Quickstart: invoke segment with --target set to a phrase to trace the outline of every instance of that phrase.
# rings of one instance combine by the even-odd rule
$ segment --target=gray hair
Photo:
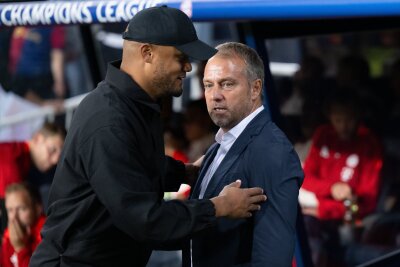
[[[245,63],[247,67],[245,71],[248,78],[249,82],[258,79],[262,80],[262,84],[264,84],[264,64],[262,60],[256,51],[252,48],[244,44],[236,42],[227,42],[217,46],[216,48],[218,51],[217,55],[220,56],[229,57],[236,56],[242,59]]]

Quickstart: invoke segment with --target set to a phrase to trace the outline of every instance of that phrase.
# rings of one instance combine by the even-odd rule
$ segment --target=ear
[[[152,45],[148,44],[144,44],[140,46],[140,52],[143,59],[145,63],[151,63],[153,59],[154,47]]]
[[[262,83],[261,79],[255,79],[257,80],[253,81],[251,91],[251,96],[252,100],[257,100],[255,99],[260,98],[262,91]]]

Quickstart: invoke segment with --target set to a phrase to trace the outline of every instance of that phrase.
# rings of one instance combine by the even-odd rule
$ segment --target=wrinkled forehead
[[[210,59],[207,63],[205,68],[204,79],[211,78],[209,77],[225,76],[230,75],[234,77],[238,77],[236,76],[239,75],[245,74],[245,66],[243,61],[237,57],[231,58],[217,55]]]

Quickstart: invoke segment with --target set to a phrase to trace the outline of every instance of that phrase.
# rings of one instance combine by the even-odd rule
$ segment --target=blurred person
[[[5,232],[2,241],[0,257],[0,265],[3,267],[27,267],[33,252],[41,240],[40,232],[45,220],[42,208],[39,194],[34,188],[23,183],[15,183],[8,186],[5,193],[5,202],[8,218],[8,227]]]
[[[349,54],[340,58],[337,64],[336,82],[338,88],[361,89],[367,86],[369,86],[371,81],[369,65],[367,61],[363,56],[356,54]]]
[[[382,84],[375,85],[370,73],[370,67],[366,59],[362,55],[356,54],[349,54],[339,59],[336,76],[336,80],[337,88],[346,88],[355,92],[360,99],[361,105],[361,109],[364,111],[361,118],[360,118],[366,126],[379,134],[383,126],[382,124],[383,120],[379,119],[384,116],[385,105],[383,99],[378,92],[381,88]]]
[[[0,194],[2,231],[4,230],[7,224],[7,220],[6,211],[4,206],[5,190],[7,186],[13,183],[19,183],[28,179],[33,169],[37,169],[38,171],[43,173],[49,170],[56,165],[59,159],[64,142],[65,134],[65,129],[54,124],[49,123],[45,123],[41,129],[36,132],[30,140],[14,142],[0,143]]]
[[[259,208],[259,202],[267,200],[261,188],[240,189],[241,182],[237,181],[224,188],[218,197],[210,199],[182,201],[177,200],[163,201],[163,191],[175,191],[182,182],[185,174],[185,164],[165,156],[161,122],[159,100],[165,96],[181,96],[183,80],[191,68],[189,57],[204,60],[212,56],[216,51],[198,39],[190,18],[178,9],[161,6],[143,9],[133,17],[123,35],[124,40],[122,60],[110,63],[104,80],[84,99],[76,110],[66,140],[66,144],[51,187],[47,219],[42,231],[42,240],[31,259],[30,266],[145,266],[153,249],[179,240],[214,225],[217,217],[248,218]]]
[[[303,135],[312,130],[312,122],[319,113],[322,113],[322,104],[326,94],[331,89],[325,77],[325,67],[321,59],[315,56],[306,55],[302,60],[298,71],[294,74],[292,85],[285,85],[289,90],[285,89],[285,87],[282,88],[282,102],[280,108],[282,115],[282,129],[292,143],[296,145],[295,150],[300,152],[299,156],[302,162],[304,161],[303,155],[306,155],[310,142],[307,142],[308,137]],[[289,91],[291,93],[285,97],[284,96],[285,91]],[[315,114],[309,112],[310,108],[317,113]]]
[[[183,132],[182,130],[171,128],[173,127],[169,127],[164,130],[164,136],[165,154],[175,159],[183,162],[184,163],[188,163],[189,161],[188,157],[184,151],[184,146],[185,140]]]
[[[304,103],[299,121],[300,123],[301,134],[297,141],[294,144],[294,148],[297,153],[302,164],[303,165],[310,151],[312,142],[312,138],[317,127],[325,122],[322,107],[318,104],[316,105],[314,101],[309,97]]]
[[[302,111],[303,104],[306,98],[310,97],[315,98],[315,94],[320,90],[322,83],[323,85],[325,67],[322,61],[317,57],[311,56],[307,56],[302,59],[299,70],[294,74],[293,80],[293,84],[291,94],[285,98],[282,104],[280,109],[282,114],[286,116],[297,116],[301,115]]]
[[[10,45],[9,70],[13,78],[12,85],[12,91],[28,100],[40,105],[48,105],[52,106],[58,111],[62,109],[62,100],[66,94],[66,88],[64,78],[64,59],[65,31],[62,26],[42,27],[44,26],[32,27],[19,26],[14,29]]]
[[[215,141],[214,137],[213,124],[208,114],[206,105],[204,99],[188,102],[184,116],[184,128],[185,136],[189,143],[187,151],[188,159],[192,162],[196,160],[204,154],[210,146]]]
[[[216,196],[224,186],[240,178],[245,187],[259,186],[264,189],[268,197],[268,202],[262,204],[261,209],[250,218],[235,221],[222,218],[212,227],[192,237],[190,246],[185,251],[185,266],[201,267],[212,266],[277,266],[291,266],[294,250],[298,191],[302,182],[303,174],[299,160],[291,144],[282,132],[272,121],[262,103],[262,95],[264,76],[264,65],[256,51],[243,44],[231,42],[217,46],[218,53],[207,62],[203,80],[208,111],[213,122],[220,127],[215,137],[216,142],[206,153],[198,180],[193,190],[191,198],[207,199]]]
[[[80,32],[80,27],[76,25],[65,27],[65,42],[64,57],[65,83],[68,88],[68,96],[72,97],[83,94],[88,92],[91,87],[91,82],[89,78],[89,72],[87,63],[85,60],[83,51],[82,36]]]
[[[299,200],[303,214],[307,215],[305,221],[311,243],[311,248],[315,252],[313,257],[315,262],[322,260],[324,242],[330,242],[331,246],[340,246],[340,237],[338,233],[338,228],[343,222],[353,224],[375,210],[379,188],[380,171],[382,166],[382,155],[380,143],[373,133],[360,122],[361,114],[357,95],[349,89],[337,90],[330,96],[327,111],[330,124],[318,127],[313,137],[311,149],[304,165],[305,179],[299,195]],[[342,238],[352,238],[347,235]]]

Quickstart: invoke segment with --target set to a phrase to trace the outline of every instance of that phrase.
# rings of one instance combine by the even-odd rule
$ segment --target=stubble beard
[[[176,81],[176,79],[172,80],[170,76],[166,73],[164,66],[158,66],[160,67],[156,69],[154,73],[154,78],[152,83],[152,87],[157,89],[158,92],[160,97],[171,96],[178,97],[182,95],[183,89],[183,84],[179,86],[175,85]],[[183,79],[182,82],[183,83]]]
[[[230,118],[230,116],[219,116],[211,112],[210,115],[211,120],[215,123],[214,124],[221,128],[226,129],[230,129],[233,123],[233,122]]]

